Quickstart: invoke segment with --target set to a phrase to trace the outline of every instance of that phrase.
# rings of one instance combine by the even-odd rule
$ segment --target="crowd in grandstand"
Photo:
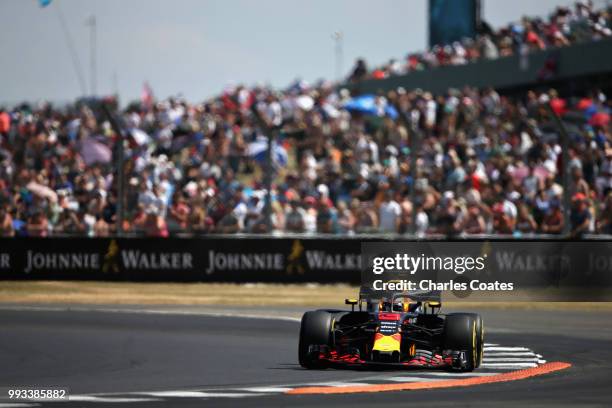
[[[612,233],[612,138],[608,95],[597,88],[582,96],[560,95],[554,89],[515,97],[502,96],[492,89],[451,89],[441,96],[418,90],[398,90],[372,97],[371,105],[357,103],[353,95],[324,81],[313,86],[298,80],[282,93],[266,87],[228,87],[220,97],[201,103],[190,103],[179,97],[156,102],[146,87],[141,103],[124,109],[121,114],[128,138],[125,151],[125,216],[122,229],[130,233],[162,237],[177,234],[290,232],[295,233],[402,233],[460,235],[497,234],[561,234],[564,230],[562,171],[570,172],[571,215],[569,229],[575,237],[585,233]],[[43,236],[60,235],[109,236],[117,231],[117,135],[104,115],[93,106],[82,103],[59,109],[45,103],[0,109],[0,236]],[[279,132],[273,152],[271,220],[266,219],[265,204],[266,138],[269,134],[256,119],[255,113]],[[562,23],[560,10],[552,21],[568,41],[575,41],[576,31],[565,32],[581,12],[591,7],[580,5]],[[564,164],[561,140],[552,113],[562,116],[569,135],[569,162]],[[418,146],[414,179],[411,167],[413,147]],[[536,31],[545,23],[530,20]],[[546,47],[548,35],[541,35]]]
[[[445,65],[462,65],[482,59],[493,59],[514,55],[523,55],[530,52],[612,37],[612,16],[610,7],[599,9],[594,8],[592,1],[577,1],[573,7],[560,6],[546,19],[525,17],[519,22],[510,24],[494,31],[485,23],[476,38],[468,38],[446,45],[435,46],[423,52],[409,54],[404,60],[392,59],[386,64],[370,71],[364,59],[358,61],[350,77],[354,81],[365,79],[383,79],[388,77]]]
[[[130,133],[126,172],[126,217],[123,229],[162,237],[174,232],[225,233],[267,231],[261,168],[251,148],[262,132],[253,119],[253,103],[272,122],[283,123],[278,149],[289,149],[289,163],[276,162],[272,223],[275,231],[319,233],[409,232],[415,217],[417,234],[514,234],[537,233],[557,234],[563,232],[561,169],[571,171],[572,231],[612,233],[612,139],[606,95],[597,91],[581,99],[563,99],[553,90],[542,94],[528,93],[523,100],[511,100],[491,90],[450,90],[447,95],[434,96],[418,90],[393,92],[375,102],[382,107],[392,101],[406,120],[394,120],[387,115],[344,110],[349,94],[324,85],[314,89],[299,83],[282,95],[267,89],[229,88],[222,97],[204,104],[190,104],[182,100],[169,100],[123,112]],[[0,113],[0,212],[1,235],[46,236],[52,234],[79,234],[103,237],[116,229],[116,189],[114,165],[106,150],[117,136],[107,122],[85,107],[61,111],[42,104],[38,109],[25,105]],[[561,145],[547,105],[566,117],[571,140],[570,163],[561,163]],[[410,150],[416,134],[420,140],[415,181],[410,176]]]

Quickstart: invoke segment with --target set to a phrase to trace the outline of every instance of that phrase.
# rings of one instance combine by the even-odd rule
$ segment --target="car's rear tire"
[[[329,346],[331,341],[332,319],[333,315],[325,311],[309,311],[302,316],[299,340],[298,351],[299,362],[301,366],[310,369],[325,367],[323,363],[309,354],[309,347],[312,345],[324,345]]]
[[[459,370],[468,372],[473,370],[479,366],[479,356],[477,328],[477,324],[479,316],[475,314],[460,313],[446,315],[444,330],[444,348],[448,350],[458,351],[462,351],[466,353],[466,360],[465,364]],[[480,321],[480,327],[482,330],[482,321]]]

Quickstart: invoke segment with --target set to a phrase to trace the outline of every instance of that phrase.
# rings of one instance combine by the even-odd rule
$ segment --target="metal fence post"
[[[564,222],[563,235],[567,237],[571,234],[571,224],[570,226],[571,219],[570,215],[571,209],[570,181],[569,160],[569,136],[566,129],[558,115],[553,110],[549,103],[544,103],[548,111],[552,116],[555,123],[558,128],[562,151],[562,158],[563,168],[561,169],[562,173],[563,193],[563,206]]]
[[[125,187],[124,172],[124,133],[121,127],[111,112],[110,109],[106,103],[102,103],[101,105],[104,112],[118,138],[117,142],[116,160],[115,162],[117,178],[117,201],[116,206],[117,228],[117,235],[121,237],[123,234],[124,210],[124,202],[125,196],[124,191]]]

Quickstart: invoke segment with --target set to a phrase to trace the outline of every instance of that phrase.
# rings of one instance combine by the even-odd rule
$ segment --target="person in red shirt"
[[[375,79],[384,79],[386,76],[385,72],[381,69],[377,69],[373,71],[372,76]]]
[[[8,137],[8,135],[10,128],[10,120],[11,122],[10,116],[7,112],[0,108],[0,146],[2,146],[3,140],[4,138]]]

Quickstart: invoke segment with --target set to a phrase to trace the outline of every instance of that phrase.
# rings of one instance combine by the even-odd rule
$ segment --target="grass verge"
[[[329,306],[344,307],[343,302],[345,298],[354,297],[358,294],[358,287],[342,284],[325,285],[313,284],[243,284],[221,283],[155,283],[72,281],[0,281],[0,303],[47,304],[51,303],[74,304],[202,305],[257,306]],[[521,302],[499,301],[484,302],[452,301],[443,303],[449,307],[458,306],[469,308],[536,310],[577,310],[612,311],[612,302]]]

